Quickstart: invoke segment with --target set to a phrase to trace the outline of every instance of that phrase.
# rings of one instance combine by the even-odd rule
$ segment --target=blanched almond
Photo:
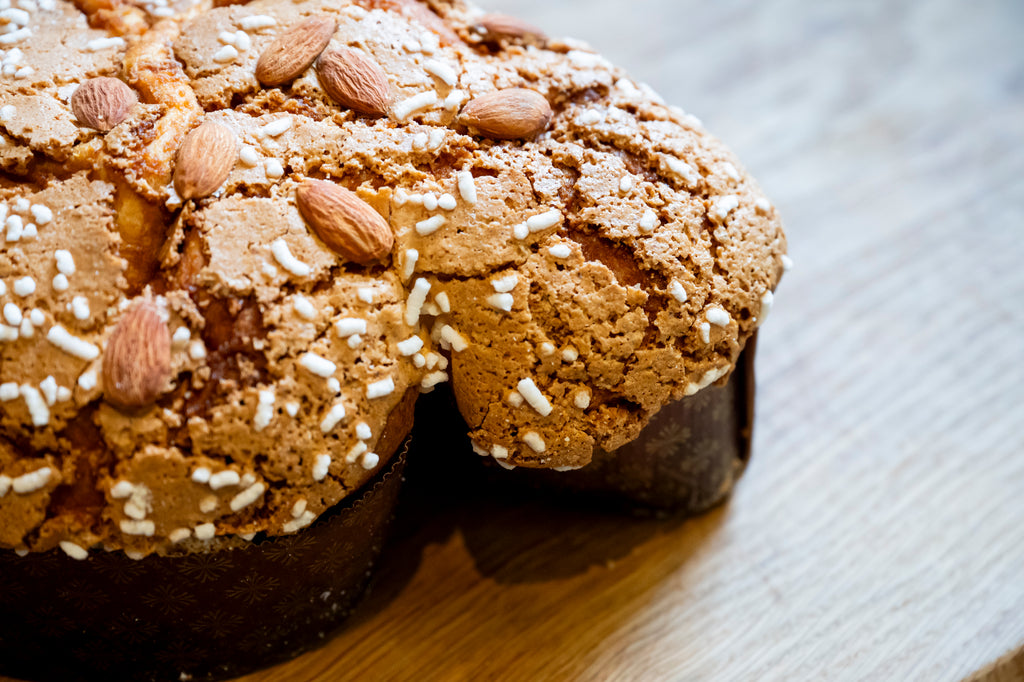
[[[483,35],[485,39],[490,40],[508,39],[526,42],[544,42],[547,37],[542,30],[518,18],[503,14],[494,13],[485,15],[476,22],[476,27]]]
[[[337,103],[359,113],[374,116],[383,116],[387,114],[390,91],[388,80],[377,63],[362,52],[345,48],[339,48],[326,51],[319,57],[316,68],[320,82],[329,97]]]
[[[290,82],[306,71],[328,44],[336,29],[336,22],[332,17],[314,16],[292,26],[277,37],[260,55],[255,70],[255,74],[260,83],[269,87],[276,87]]]
[[[303,217],[322,241],[339,255],[351,261],[364,265],[384,259],[390,252],[394,242],[394,237],[389,225],[373,208],[354,193],[332,182],[309,179],[300,185],[296,193],[296,204]]]
[[[127,118],[132,107],[138,101],[135,92],[125,83],[115,78],[101,77],[85,81],[75,91],[70,100],[71,107],[78,121],[82,124],[102,132],[107,132]]]
[[[174,182],[175,190],[182,200],[206,197],[214,193],[224,182],[234,165],[237,157],[237,142],[235,134],[228,128],[215,122],[207,121],[188,133],[177,153],[174,174]]]
[[[157,305],[151,301],[145,300],[138,303],[124,314],[108,340],[103,359],[102,368],[105,398],[111,403],[119,407],[132,409],[152,404],[166,388],[170,375],[170,337],[167,325]]]
[[[483,95],[472,100],[463,108],[459,118],[459,122],[487,137],[502,140],[527,139],[532,138],[544,131],[549,124],[553,114],[548,101],[541,95],[534,91],[520,88],[511,88]]]

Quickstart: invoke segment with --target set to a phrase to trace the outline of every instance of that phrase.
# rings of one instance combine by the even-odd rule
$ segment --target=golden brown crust
[[[0,252],[0,273],[11,307],[0,340],[0,475],[13,479],[45,469],[0,495],[1,546],[44,551],[60,542],[160,553],[260,531],[291,533],[359,486],[404,436],[411,395],[450,378],[477,448],[510,464],[539,467],[581,467],[595,448],[612,449],[634,437],[659,408],[728,375],[746,341],[761,323],[781,274],[785,242],[777,214],[735,159],[691,117],[669,106],[585,47],[567,41],[498,39],[477,30],[482,13],[462,2],[267,0],[146,17],[146,29],[117,27],[128,39],[74,27],[82,15],[60,0],[37,16],[43,41],[20,47],[38,66],[39,79],[0,82],[9,110],[0,110],[0,200],[20,228],[39,217],[30,235]],[[281,34],[313,15],[337,22],[327,49],[359,50],[388,79],[387,117],[370,118],[336,104],[310,67],[282,88],[264,88],[254,75],[258,58]],[[140,296],[157,303],[172,335],[171,381],[153,406],[132,414],[102,399],[101,356],[119,320]],[[295,203],[296,189],[311,178],[337,184],[386,221],[396,240],[390,254],[367,268],[340,258],[306,222]],[[221,126],[238,141],[238,157],[219,187],[183,202],[170,181],[184,136],[202,121]],[[529,141],[497,141],[459,123],[468,102],[523,87],[546,105]],[[76,123],[68,102],[76,84],[96,76],[120,77],[140,94],[127,119],[104,135]],[[514,116],[498,102],[490,119]],[[115,6],[89,6],[94,16]]]

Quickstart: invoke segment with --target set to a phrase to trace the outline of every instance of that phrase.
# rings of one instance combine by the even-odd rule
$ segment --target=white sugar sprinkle
[[[421,387],[427,389],[431,388],[440,383],[446,382],[449,378],[446,372],[438,370],[427,374],[421,381]]]
[[[37,308],[33,308],[30,313],[29,317],[33,325],[37,327],[41,327],[45,322],[45,316],[41,309]],[[0,290],[0,295],[2,295],[2,290]]]
[[[424,62],[424,69],[429,73],[437,77],[447,85],[451,87],[457,84],[458,80],[458,76],[454,70],[449,65],[434,59],[429,59]]]
[[[77,383],[79,387],[86,391],[92,391],[97,385],[98,376],[96,370],[91,369],[82,373],[79,377]]]
[[[451,313],[451,306],[450,301],[446,292],[440,292],[435,296],[435,300],[442,313]]]
[[[517,389],[520,395],[525,399],[527,403],[543,416],[547,416],[551,414],[553,408],[547,398],[541,392],[531,378],[527,378],[519,381],[517,385]]]
[[[134,492],[134,485],[128,481],[124,480],[120,480],[115,485],[111,487],[110,492],[111,497],[115,499],[123,499],[128,497]]]
[[[508,448],[501,445],[497,444],[493,445],[490,453],[493,458],[498,459],[507,459],[509,452]]]
[[[360,441],[355,444],[352,447],[346,455],[346,462],[353,463],[363,454],[368,451],[368,447],[366,443]]]
[[[326,386],[328,391],[333,394],[339,394],[341,390],[341,385],[339,380],[335,377],[331,377],[327,379]]]
[[[310,321],[316,319],[316,311],[312,302],[306,297],[301,294],[296,294],[293,300],[293,308],[300,317]]]
[[[574,404],[577,408],[586,410],[590,406],[591,398],[590,393],[588,389],[581,389],[574,394]]]
[[[598,111],[593,109],[589,109],[577,118],[577,123],[581,125],[593,125],[603,120],[603,115]]]
[[[444,109],[455,112],[454,111],[458,110],[465,99],[465,94],[462,90],[456,89],[452,89],[444,100],[443,105]]]
[[[205,358],[207,354],[205,346],[202,340],[196,339],[191,341],[188,348],[188,353],[190,358],[197,361]]]
[[[275,158],[266,159],[264,166],[265,175],[269,178],[274,179],[280,179],[285,173],[283,166],[279,160]]]
[[[258,482],[253,484],[232,498],[229,504],[230,509],[235,512],[255,502],[263,494],[266,489],[265,483]]]
[[[404,255],[405,255],[402,276],[403,280],[408,280],[414,273],[419,257],[419,253],[417,249],[411,248],[405,250]]]
[[[419,368],[423,368],[426,364],[426,360],[425,356],[421,353],[417,353],[412,356],[413,363],[415,367]]]
[[[546,445],[542,437],[536,431],[529,431],[522,435],[523,442],[527,444],[531,449],[538,453],[544,452],[546,449]]]
[[[71,309],[75,318],[78,320],[83,321],[88,320],[90,316],[90,309],[88,299],[83,296],[75,296],[71,303]]]
[[[645,211],[640,220],[639,225],[642,232],[647,233],[652,232],[657,225],[658,219],[654,211],[648,208]]]
[[[313,479],[318,482],[324,480],[328,473],[331,462],[331,458],[329,454],[321,454],[316,457],[312,472]]]
[[[471,172],[467,171],[459,171],[457,174],[457,180],[458,188],[461,198],[469,204],[474,206],[477,202],[477,196],[475,182]]]
[[[283,524],[282,529],[285,533],[293,533],[311,524],[316,517],[314,513],[310,511],[304,511],[299,518],[298,518]]]
[[[337,370],[337,366],[332,362],[315,353],[306,352],[301,356],[299,362],[305,369],[318,376],[325,378],[332,376]]]
[[[291,514],[293,518],[297,518],[301,517],[307,508],[307,500],[304,498],[299,498],[293,505],[291,510]]]
[[[122,519],[119,524],[121,530],[125,535],[147,536],[153,536],[155,532],[155,523],[151,520]]]
[[[14,294],[21,297],[25,297],[30,295],[35,292],[36,288],[35,280],[31,277],[25,276],[14,281],[12,288]]]
[[[69,287],[69,283],[66,275],[59,273],[54,277],[52,281],[52,285],[53,289],[59,292],[66,291]]]
[[[433,91],[426,91],[413,96],[397,104],[393,108],[393,112],[394,116],[397,120],[402,121],[412,114],[419,111],[435,105],[437,102],[437,93]]]
[[[52,470],[48,467],[44,467],[28,473],[16,477],[11,480],[11,489],[18,494],[25,494],[37,491],[46,486],[52,474]]]
[[[55,250],[54,255],[58,272],[69,277],[76,273],[76,266],[72,254],[66,250]]]
[[[668,288],[668,292],[674,299],[680,303],[685,303],[688,297],[685,289],[680,282],[673,279]]]
[[[288,415],[294,418],[298,413],[300,406],[299,402],[290,401],[285,404],[285,410]]]
[[[260,134],[269,137],[278,137],[291,128],[292,124],[292,119],[286,116],[284,117],[278,118],[262,126],[260,130]]]
[[[518,223],[513,226],[513,236],[517,239],[524,240],[528,237],[529,233],[529,229],[526,223]]]
[[[195,537],[200,540],[210,540],[215,536],[216,530],[214,523],[205,523],[196,526],[194,530]]]
[[[575,347],[570,346],[563,350],[561,354],[563,361],[571,363],[576,361],[579,357],[579,353]]]
[[[454,351],[460,352],[466,349],[469,345],[465,338],[453,328],[446,324],[441,329],[441,338],[445,341],[449,343]]]
[[[355,430],[356,430],[356,437],[362,440],[367,440],[372,437],[372,433],[371,429],[368,424],[364,422],[360,422],[356,424]]]
[[[358,334],[353,334],[347,338],[347,344],[350,348],[354,349],[359,347],[362,343],[362,337]]]
[[[757,319],[757,325],[760,326],[768,316],[772,310],[774,299],[773,292],[769,290],[763,294],[760,300],[760,310]]]
[[[522,395],[518,391],[514,390],[510,392],[506,398],[506,401],[513,407],[519,407],[524,404],[524,400]]]
[[[548,342],[543,342],[540,346],[539,350],[541,355],[546,357],[553,355],[555,351],[555,347],[552,343]]]
[[[44,226],[48,224],[52,221],[53,215],[51,209],[43,205],[33,205],[30,211],[36,224],[40,226]]]
[[[20,396],[19,389],[19,385],[15,382],[7,382],[0,385],[0,401],[6,402],[15,399]]]
[[[422,236],[426,236],[436,231],[448,221],[444,215],[436,215],[424,220],[416,223],[415,229],[418,234]]]
[[[0,324],[0,342],[7,341],[13,341],[17,340],[19,336],[19,332],[18,328],[7,326],[9,325]]]
[[[758,212],[762,214],[767,214],[771,212],[772,207],[770,203],[767,199],[763,197],[759,197],[755,202],[755,207]]]
[[[211,475],[208,482],[209,486],[212,490],[218,490],[224,487],[239,485],[241,478],[237,472],[229,470],[225,470]]]
[[[620,179],[619,188],[620,192],[624,194],[630,192],[633,187],[633,179],[629,176],[624,176]]]
[[[59,546],[70,558],[77,560],[85,560],[88,556],[88,551],[84,548],[77,544],[69,541],[60,541]]]
[[[562,214],[558,209],[553,209],[546,212],[528,218],[526,222],[527,229],[531,232],[535,232],[550,228],[558,224],[562,219]]]
[[[709,323],[719,326],[728,326],[731,320],[730,314],[720,307],[711,307],[706,312],[705,317]]]
[[[419,336],[412,336],[396,344],[399,351],[402,356],[410,356],[416,354],[423,348],[424,342]]]
[[[339,337],[345,338],[357,334],[365,334],[367,331],[367,324],[366,320],[355,318],[343,318],[338,320],[334,323],[335,329]]]
[[[5,320],[12,326],[17,326],[21,324],[23,317],[21,309],[16,304],[8,302],[3,306],[3,315]]]
[[[784,272],[788,272],[792,269],[794,264],[792,259],[787,255],[783,254],[781,257],[781,260]]]
[[[512,273],[501,278],[493,280],[491,280],[492,287],[499,293],[506,293],[514,290],[518,283],[518,274]]]
[[[699,325],[700,336],[704,344],[710,344],[710,334],[711,328],[709,323],[704,322]]]
[[[124,39],[117,37],[112,37],[110,38],[99,38],[89,41],[86,46],[86,49],[91,52],[95,52],[106,49],[113,48],[118,48],[125,45]]]
[[[23,319],[18,329],[20,336],[24,338],[30,338],[34,337],[35,331],[30,321],[26,318],[27,319]]]
[[[717,199],[713,204],[712,211],[712,216],[719,221],[724,221],[732,211],[736,209],[739,205],[739,199],[734,195],[728,195]]]
[[[178,528],[168,533],[168,540],[173,544],[177,544],[189,538],[192,534],[192,530],[188,528]]]
[[[568,244],[559,244],[548,248],[549,254],[555,258],[562,259],[568,258],[571,254],[571,249]]]
[[[309,266],[296,258],[291,253],[287,243],[283,238],[277,238],[271,245],[271,250],[273,255],[279,264],[286,270],[298,277],[306,277],[310,275],[312,271]]]
[[[99,356],[100,351],[97,346],[72,335],[60,325],[56,325],[49,330],[46,337],[49,342],[60,349],[74,356],[84,360],[92,360]]]
[[[437,210],[438,204],[438,197],[433,193],[429,192],[421,195],[421,201],[424,208],[429,211]]]
[[[53,406],[57,399],[58,386],[54,377],[51,375],[45,378],[40,384],[39,388],[45,399],[48,406]]]
[[[706,387],[726,374],[729,370],[729,364],[721,367],[712,369],[705,372],[697,383],[692,383],[688,385],[684,392],[685,395],[692,395],[696,393],[700,390]]]
[[[0,121],[8,121],[13,120],[16,114],[16,108],[12,105],[5,105],[0,107]]]
[[[366,389],[366,394],[368,399],[373,399],[386,396],[392,393],[395,389],[393,378],[389,377],[388,378],[378,381],[369,384]]]
[[[258,30],[277,25],[277,20],[273,17],[265,15],[251,15],[240,19],[239,25],[242,29],[247,31]]]
[[[229,44],[221,47],[212,57],[213,61],[220,63],[228,63],[233,62],[238,58],[239,53],[235,46]]]
[[[445,192],[438,199],[438,207],[444,210],[451,211],[457,207],[457,202],[454,196]]]
[[[373,470],[379,463],[379,457],[376,453],[368,452],[361,458],[361,466],[367,470]]]
[[[446,138],[446,129],[436,128],[430,131],[427,148],[431,150],[436,150],[443,146]]]
[[[431,285],[425,278],[418,278],[414,284],[413,288],[407,299],[406,305],[405,320],[406,324],[412,326],[417,324],[422,308]]]
[[[357,297],[366,304],[373,304],[375,299],[375,290],[371,287],[360,287],[357,291]]]
[[[259,161],[259,155],[253,147],[248,145],[245,145],[241,147],[239,154],[239,159],[246,165],[251,167],[256,165]]]
[[[702,176],[689,164],[677,158],[671,156],[663,155],[662,157],[669,171],[684,181],[689,187],[697,184]]]
[[[254,429],[259,432],[268,426],[273,416],[274,412],[273,408],[275,403],[276,398],[274,390],[270,389],[261,389],[258,393],[258,402],[254,419]]]

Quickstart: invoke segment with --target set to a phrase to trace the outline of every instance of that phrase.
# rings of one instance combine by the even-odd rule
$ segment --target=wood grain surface
[[[555,507],[528,500],[422,485],[403,516],[370,599],[348,625],[323,648],[248,678],[251,682],[277,680],[1012,680],[1024,676],[1024,4],[1017,0],[715,0],[492,0],[486,5],[529,19],[554,34],[583,38],[704,122],[736,151],[782,211],[796,265],[777,291],[775,312],[760,335],[758,417],[752,463],[729,503],[696,520],[648,519]]]

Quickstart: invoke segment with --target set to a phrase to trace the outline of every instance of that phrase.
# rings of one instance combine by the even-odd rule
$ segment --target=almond
[[[101,77],[85,81],[75,91],[70,100],[72,109],[78,121],[84,125],[105,133],[126,119],[137,98],[135,92],[125,83],[115,78]]]
[[[207,121],[188,133],[177,153],[174,172],[174,189],[182,200],[197,199],[211,195],[221,186],[234,166],[237,156],[237,142],[235,134],[225,126],[213,122]]]
[[[546,34],[540,29],[515,17],[503,14],[486,14],[478,20],[475,27],[483,36],[485,40],[516,40],[526,42],[544,42],[547,38]]]
[[[170,361],[170,338],[168,328],[163,316],[155,303],[149,300],[143,300],[124,314],[108,340],[103,359],[102,367],[104,390],[107,401],[119,407],[131,409],[151,405],[165,389],[171,374]]]
[[[386,116],[390,92],[388,80],[378,64],[362,52],[344,48],[327,50],[319,57],[316,67],[320,83],[330,98],[340,105],[362,114],[373,116]]]
[[[474,99],[463,108],[459,119],[460,123],[476,130],[484,136],[501,140],[528,139],[534,137],[546,129],[553,115],[548,101],[541,95],[534,91],[520,88],[511,88],[490,93]]]
[[[303,182],[297,190],[296,201],[299,211],[320,239],[337,254],[351,261],[364,265],[381,260],[390,253],[394,240],[390,226],[373,208],[354,193],[331,182],[310,179]]]
[[[314,16],[292,26],[277,37],[261,54],[256,65],[255,74],[260,83],[268,87],[276,87],[290,82],[305,72],[328,44],[336,29],[335,19],[321,16]]]

